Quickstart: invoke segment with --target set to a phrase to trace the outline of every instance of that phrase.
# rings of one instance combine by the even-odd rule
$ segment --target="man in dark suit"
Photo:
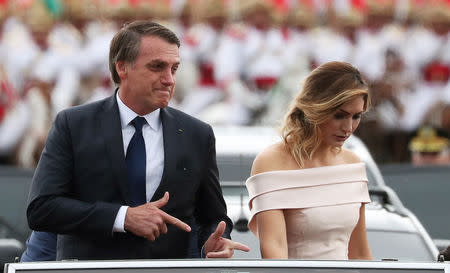
[[[185,223],[195,219],[199,245],[206,257],[231,257],[235,249],[249,251],[248,246],[228,240],[233,224],[226,214],[226,207],[218,181],[218,172],[215,156],[215,138],[210,126],[167,105],[173,95],[179,63],[179,40],[172,31],[156,23],[140,21],[127,25],[116,34],[110,45],[110,69],[112,77],[118,88],[114,95],[104,100],[64,110],[57,115],[51,130],[33,178],[27,212],[29,226],[34,230],[58,233],[57,248],[57,259],[124,259],[155,258],[187,258],[191,227]]]

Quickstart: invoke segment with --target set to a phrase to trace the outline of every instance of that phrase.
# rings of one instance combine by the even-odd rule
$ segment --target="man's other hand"
[[[217,227],[214,233],[213,232],[205,243],[204,247],[204,251],[207,258],[230,258],[234,255],[234,250],[239,250],[247,252],[251,249],[249,247],[243,244],[222,237],[226,227],[226,223],[222,220]]]
[[[169,199],[169,193],[165,192],[164,196],[160,199],[154,202],[150,202],[136,207],[129,207],[126,213],[124,226],[125,230],[133,233],[138,236],[147,238],[148,240],[153,241],[157,239],[162,234],[167,234],[167,224],[173,225],[187,232],[191,232],[191,227],[182,221],[168,214],[160,209],[165,205],[166,205]]]

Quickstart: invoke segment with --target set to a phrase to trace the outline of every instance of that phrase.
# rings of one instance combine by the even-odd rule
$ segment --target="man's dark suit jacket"
[[[162,258],[187,258],[189,234],[168,224],[168,233],[159,237],[155,243],[129,233],[112,232],[113,224],[120,206],[130,204],[120,118],[115,94],[106,99],[86,105],[77,106],[63,111],[58,114],[51,129],[32,182],[27,212],[28,222],[31,229],[41,231],[50,231],[58,234],[57,259],[119,259]],[[160,199],[167,190],[170,194],[169,203],[161,209],[187,223],[195,217],[197,224],[199,246],[203,245],[220,220],[225,220],[228,226],[224,236],[229,238],[233,222],[226,216],[226,207],[218,180],[218,172],[215,155],[215,137],[210,126],[173,108],[167,107],[161,110],[161,116],[164,144],[164,169],[160,185],[153,196],[152,201]]]

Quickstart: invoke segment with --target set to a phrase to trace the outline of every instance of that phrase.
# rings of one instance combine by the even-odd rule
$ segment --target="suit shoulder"
[[[56,127],[63,126],[67,126],[70,128],[75,128],[78,130],[89,124],[93,124],[92,122],[99,116],[107,103],[112,103],[112,100],[108,102],[106,98],[105,99],[85,104],[70,107],[60,111],[56,116],[53,123]]]
[[[170,107],[163,108],[167,111],[167,113],[171,115],[179,121],[184,124],[188,123],[191,126],[196,126],[206,128],[211,128],[211,126],[207,123],[184,112],[174,108]]]
[[[65,109],[61,111],[60,112],[59,114],[63,113],[69,116],[76,115],[81,115],[90,113],[95,112],[102,108],[108,99],[108,98],[97,101],[85,104],[73,106]]]

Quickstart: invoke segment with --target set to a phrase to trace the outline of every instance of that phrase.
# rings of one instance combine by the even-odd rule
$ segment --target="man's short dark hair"
[[[180,48],[180,42],[177,36],[169,29],[157,23],[149,21],[137,21],[124,25],[120,31],[114,36],[110,44],[109,63],[109,67],[111,74],[111,76],[115,84],[120,85],[120,79],[115,66],[118,61],[123,61],[129,63],[134,63],[139,55],[140,44],[143,36],[153,36],[161,38],[171,44],[175,44]]]

